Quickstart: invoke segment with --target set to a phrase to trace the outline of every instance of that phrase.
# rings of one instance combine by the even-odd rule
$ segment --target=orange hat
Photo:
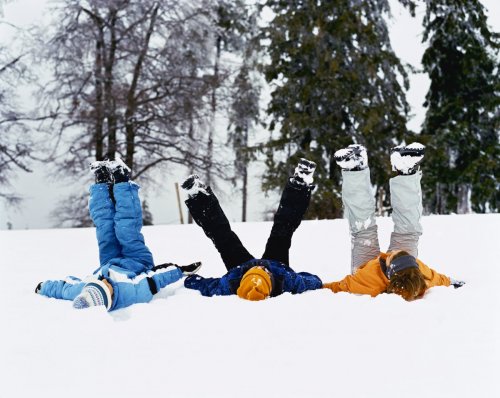
[[[247,271],[243,276],[236,294],[241,298],[254,301],[262,300],[266,298],[270,295],[272,288],[271,278],[268,272],[263,268],[259,266],[254,266]]]

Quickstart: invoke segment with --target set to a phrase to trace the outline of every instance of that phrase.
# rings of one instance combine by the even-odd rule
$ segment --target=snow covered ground
[[[81,311],[73,310],[70,302],[49,299],[33,294],[38,281],[70,275],[87,276],[97,265],[97,250],[93,229],[57,230],[0,231],[0,380],[0,398],[31,397],[223,397],[500,397],[498,370],[500,366],[500,214],[457,216],[430,216],[423,219],[424,231],[420,247],[420,258],[438,271],[468,282],[462,289],[435,287],[421,300],[409,303],[394,295],[381,295],[375,298],[319,291],[293,296],[288,294],[262,302],[247,302],[234,297],[205,298],[183,288],[180,282],[162,291],[151,303],[138,305],[113,313],[97,308]],[[295,235],[291,255],[291,267],[316,273],[326,281],[338,280],[349,271],[349,242],[346,220],[304,222]],[[143,231],[157,262],[171,261],[181,263],[203,260],[202,276],[217,276],[225,271],[215,249],[197,226],[148,226]],[[254,255],[261,256],[271,223],[234,224],[234,229]],[[383,217],[379,220],[381,247],[386,247],[392,225],[391,220]]]

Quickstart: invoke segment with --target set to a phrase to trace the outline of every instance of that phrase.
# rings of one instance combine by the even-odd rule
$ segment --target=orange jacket
[[[380,263],[381,258],[385,261],[387,254],[382,252],[380,255],[364,264],[356,271],[354,275],[349,275],[340,281],[324,284],[324,288],[330,288],[334,293],[341,292],[346,292],[358,294],[368,294],[374,297],[381,293],[385,292],[389,284],[389,280],[382,270]],[[428,288],[435,286],[450,286],[450,278],[435,271],[430,268],[418,259],[416,260],[420,270],[424,276]]]

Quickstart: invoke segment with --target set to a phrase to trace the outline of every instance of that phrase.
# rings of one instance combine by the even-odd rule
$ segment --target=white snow
[[[403,156],[398,152],[393,152],[390,157],[393,171],[399,170],[403,173],[408,173],[409,169],[413,168],[425,155],[417,156]]]
[[[344,160],[336,161],[337,164],[343,168],[341,169],[349,170],[359,166],[363,166],[368,165],[368,158],[366,149],[362,148],[364,149],[357,155],[353,157]],[[347,155],[352,151],[351,147],[359,146],[357,144],[353,144],[346,148],[340,149],[335,152],[335,157],[340,158]]]
[[[206,298],[177,284],[161,291],[152,302],[108,314],[102,307],[76,311],[69,302],[37,296],[33,290],[39,281],[69,275],[84,276],[95,269],[98,260],[94,229],[0,231],[1,274],[0,301],[1,336],[0,343],[0,397],[185,397],[406,397],[500,397],[498,374],[500,367],[500,266],[500,214],[485,215],[437,216],[424,217],[419,257],[434,269],[468,283],[460,289],[440,287],[431,289],[422,300],[409,303],[394,295],[381,295],[375,298],[321,290],[294,296],[287,294],[261,302],[247,302],[234,296]],[[304,222],[295,235],[291,253],[291,264],[296,270],[317,273],[326,281],[338,280],[350,271],[350,242],[346,220]],[[218,254],[198,226],[146,226],[143,233],[158,263],[170,261],[186,264],[200,259],[205,263],[199,272],[205,276],[219,276],[225,271]],[[252,254],[261,256],[271,223],[234,224],[234,229]],[[387,247],[392,224],[388,218],[378,219],[382,249]]]
[[[418,150],[416,149],[422,149],[426,147],[424,145],[417,142],[413,142],[415,143],[412,143],[406,146],[406,148]]]

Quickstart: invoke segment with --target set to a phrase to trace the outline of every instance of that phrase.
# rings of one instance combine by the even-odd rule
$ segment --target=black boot
[[[290,181],[297,186],[312,186],[313,180],[313,175],[317,164],[304,158],[301,158],[298,164]]]
[[[185,191],[189,198],[193,197],[200,193],[207,195],[209,195],[206,185],[202,182],[197,174],[192,174],[181,184],[181,188]]]
[[[130,173],[131,171],[129,167],[119,158],[109,162],[109,167],[113,175],[115,185],[117,183],[128,182],[130,179]]]
[[[96,184],[103,183],[113,184],[113,177],[111,172],[109,168],[109,162],[105,160],[103,161],[97,161],[90,164],[90,169],[94,175]]]

